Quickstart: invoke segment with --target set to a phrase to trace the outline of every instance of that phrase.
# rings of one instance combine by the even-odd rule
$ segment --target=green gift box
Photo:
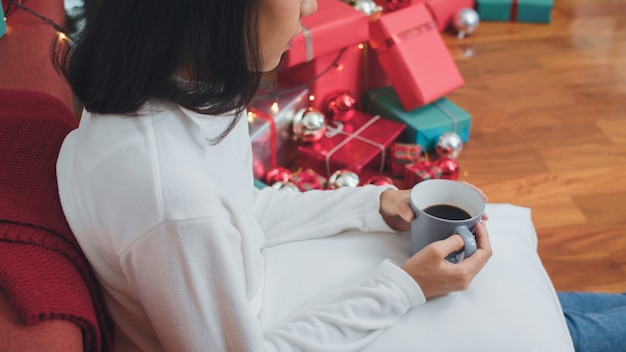
[[[476,0],[475,6],[481,20],[490,21],[532,22],[539,23],[549,23],[551,18],[551,11],[553,7],[553,0]]]
[[[2,6],[0,6],[0,38],[5,34],[7,29],[3,10]]]
[[[468,142],[471,119],[471,115],[446,98],[441,98],[429,104],[410,111],[405,111],[393,88],[389,86],[371,90],[365,93],[364,104],[366,111],[371,114],[377,114],[384,118],[404,123],[407,127],[402,138],[407,143],[413,143],[421,145],[426,150],[435,150],[440,136],[446,132],[456,132],[464,142]]]

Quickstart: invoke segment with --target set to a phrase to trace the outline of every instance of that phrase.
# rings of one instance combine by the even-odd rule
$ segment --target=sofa
[[[72,93],[68,85],[57,73],[51,63],[50,56],[51,43],[57,35],[54,28],[37,17],[19,8],[13,7],[6,15],[7,33],[0,38],[0,161],[0,351],[106,351],[111,349],[113,326],[104,302],[102,290],[63,216],[56,184],[56,158],[65,135],[78,126],[78,120],[73,111]],[[63,0],[21,0],[23,5],[61,25],[66,20]],[[7,2],[3,1],[3,8],[7,8]]]
[[[0,40],[0,202],[0,351],[109,351],[113,345],[113,325],[104,303],[102,290],[64,218],[58,197],[55,168],[57,153],[66,134],[78,125],[70,89],[50,65],[49,52],[56,31],[40,19],[15,8],[7,17],[7,32]],[[537,253],[537,239],[529,209],[509,204],[489,204],[487,209],[490,219],[488,223],[494,255],[467,290],[431,300],[410,312],[390,328],[380,333],[368,347],[366,351],[520,351],[574,351],[555,291]],[[264,249],[266,277],[263,307],[260,317],[262,327],[269,329],[282,323],[290,316],[305,311],[308,306],[322,303],[340,289],[353,285],[366,276],[386,257],[400,263],[407,258],[410,247],[408,234],[348,232],[330,237],[285,244]],[[22,0],[23,4],[60,24],[64,22],[63,0]]]

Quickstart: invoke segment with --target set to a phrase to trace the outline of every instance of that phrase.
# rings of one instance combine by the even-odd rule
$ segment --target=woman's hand
[[[411,189],[403,190],[387,189],[380,196],[380,213],[387,224],[392,228],[398,231],[408,231],[410,228],[410,223],[414,218],[414,213],[410,206],[410,197]],[[487,196],[477,187],[465,181],[460,181],[473,188],[481,194],[487,202]],[[488,219],[487,215],[483,214],[482,219],[483,221]]]
[[[474,254],[458,263],[451,263],[445,259],[449,254],[463,248],[464,244],[463,239],[457,235],[452,235],[447,239],[431,243],[406,261],[402,267],[420,286],[426,298],[431,298],[466,289],[477,274],[484,266],[492,255],[492,251],[487,230],[484,222],[478,222],[475,233],[478,249]]]
[[[409,204],[411,190],[402,190],[388,189],[381,193],[380,198],[380,213],[387,224],[392,228],[398,231],[408,231],[410,228],[410,222],[414,219],[414,214]]]

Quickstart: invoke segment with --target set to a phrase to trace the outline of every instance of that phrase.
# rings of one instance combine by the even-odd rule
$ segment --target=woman
[[[86,10],[87,23],[80,39],[56,58],[85,110],[79,128],[68,135],[60,152],[57,168],[61,200],[68,222],[104,287],[108,306],[116,323],[116,350],[242,351],[253,350],[358,350],[413,307],[423,304],[426,299],[466,288],[492,255],[487,230],[481,222],[477,227],[478,252],[459,264],[451,264],[443,258],[464,245],[459,236],[432,244],[400,265],[385,260],[364,283],[339,294],[330,304],[313,308],[308,313],[266,332],[259,324],[264,280],[262,248],[290,241],[333,235],[349,228],[371,231],[407,230],[413,214],[408,204],[409,193],[389,186],[296,193],[254,189],[245,108],[256,91],[262,72],[275,69],[293,37],[302,30],[300,20],[316,10],[315,0],[133,0],[91,0]]]
[[[284,242],[331,235],[350,228],[370,230],[406,230],[413,215],[408,204],[409,193],[388,186],[301,193],[254,189],[245,108],[255,92],[262,72],[276,68],[291,39],[302,30],[300,20],[317,9],[315,0],[193,0],[185,1],[149,0],[90,1],[86,10],[87,20],[83,35],[58,61],[85,110],[79,127],[66,138],[58,160],[59,191],[67,219],[105,289],[108,306],[116,323],[116,350],[205,350],[214,351],[359,349],[411,308],[424,303],[426,298],[464,289],[492,254],[484,224],[477,226],[478,252],[457,266],[444,261],[446,255],[464,245],[458,235],[425,249],[399,266],[387,260],[362,284],[340,294],[332,304],[312,309],[309,315],[264,332],[256,318],[261,310],[264,277],[262,248]]]

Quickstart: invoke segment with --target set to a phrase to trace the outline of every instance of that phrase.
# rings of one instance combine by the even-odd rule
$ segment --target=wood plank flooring
[[[465,86],[446,96],[473,115],[470,139],[459,156],[463,179],[481,187],[493,203],[511,203],[531,208],[539,239],[539,254],[557,290],[576,290],[621,292],[626,291],[626,0],[555,0],[551,24],[482,22],[475,33],[460,41],[453,33],[444,33],[444,38],[466,81]]]

